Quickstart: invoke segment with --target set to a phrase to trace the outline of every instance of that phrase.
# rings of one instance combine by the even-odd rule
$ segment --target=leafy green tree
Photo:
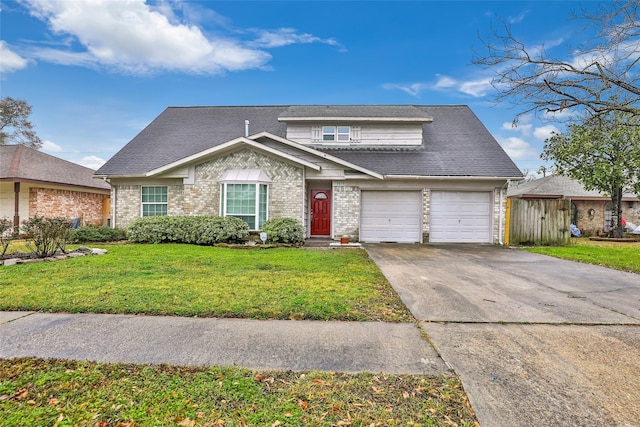
[[[565,133],[555,133],[547,140],[541,158],[554,161],[557,172],[580,181],[586,189],[599,191],[610,195],[613,209],[612,220],[615,221],[610,232],[609,237],[622,237],[622,210],[621,201],[624,191],[630,191],[640,195],[640,117],[630,113],[615,111],[605,115],[593,116],[582,123],[570,125]]]
[[[26,101],[16,99],[9,97],[5,97],[0,102],[0,145],[15,144],[22,144],[29,147],[37,149],[41,148],[42,142],[33,130],[33,125],[28,119],[31,113],[31,107]]]

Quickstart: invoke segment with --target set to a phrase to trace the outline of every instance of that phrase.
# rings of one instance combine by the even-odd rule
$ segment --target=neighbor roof
[[[418,148],[382,147],[339,149],[312,146],[316,150],[324,151],[351,163],[383,175],[438,176],[521,177],[520,171],[468,106],[373,105],[325,106],[246,106],[170,107],[164,111],[95,173],[101,176],[142,176],[148,172],[245,135],[245,120],[249,120],[249,134],[267,132],[286,139],[286,117],[314,117],[326,110],[329,118],[339,113],[353,117],[411,117],[423,122],[423,144]]]
[[[597,199],[610,198],[595,190],[586,190],[580,182],[569,177],[561,175],[550,175],[545,177],[526,182],[523,182],[516,186],[509,188],[507,192],[508,197],[551,197],[581,199]],[[635,198],[634,194],[625,194],[624,198]]]
[[[0,180],[5,181],[22,182],[26,181],[60,185],[66,185],[104,190],[110,190],[110,185],[102,180],[94,177],[94,170],[44,153],[32,148],[21,145],[0,145]]]

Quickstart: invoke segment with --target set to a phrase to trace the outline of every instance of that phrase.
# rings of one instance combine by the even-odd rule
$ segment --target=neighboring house
[[[28,218],[36,216],[53,217],[64,217],[70,219],[77,219],[81,225],[105,225],[108,212],[108,202],[110,195],[110,186],[105,181],[94,176],[94,170],[78,165],[21,145],[0,145],[0,218],[11,218],[16,226]]]
[[[349,238],[365,242],[469,242],[498,243],[502,241],[507,182],[522,179],[521,172],[470,109],[466,106],[369,105],[358,106],[295,105],[291,106],[169,107],[95,173],[111,183],[113,226],[125,228],[142,215],[232,215],[243,219],[254,229],[260,229],[266,219],[281,217],[293,217],[303,224],[308,237]]]
[[[527,182],[523,182],[516,186],[510,187],[507,193],[509,198],[538,199],[571,199],[571,222],[577,226],[585,235],[594,235],[601,231],[605,232],[610,230],[612,223],[612,206],[610,196],[603,195],[596,191],[587,191],[580,182],[565,176],[557,175],[552,175]],[[640,200],[634,194],[624,194],[622,200],[622,216],[628,221],[635,224],[640,224]]]

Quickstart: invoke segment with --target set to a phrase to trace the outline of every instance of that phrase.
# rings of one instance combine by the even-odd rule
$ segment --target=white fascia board
[[[387,179],[412,179],[419,180],[417,179],[432,180],[479,180],[484,181],[507,180],[523,180],[525,177],[501,177],[497,176],[493,177],[487,176],[430,176],[408,175],[385,175],[384,178]]]
[[[338,116],[336,117],[279,117],[277,121],[284,122],[382,122],[386,123],[399,122],[428,123],[433,121],[433,118],[428,118],[424,117],[420,118],[416,117],[352,117]]]
[[[179,167],[197,160],[225,150],[239,144],[247,145],[261,151],[267,152],[274,155],[304,166],[317,171],[321,169],[318,165],[266,146],[255,141],[244,137],[240,137],[200,152],[193,155],[171,163],[156,169],[149,171],[144,175],[148,177],[160,174],[169,170]]]
[[[357,165],[338,158],[329,154],[325,153],[288,139],[266,132],[260,132],[260,133],[249,136],[250,139],[257,139],[262,137],[266,137],[314,155],[324,159],[358,171],[376,178],[379,179],[384,179],[383,175],[372,171]]]

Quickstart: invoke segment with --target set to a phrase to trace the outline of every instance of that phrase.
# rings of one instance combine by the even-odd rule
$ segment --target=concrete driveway
[[[368,245],[366,249],[416,318],[441,356],[461,378],[482,427],[506,426],[640,426],[640,275],[556,259],[509,248],[475,245],[390,245]]]

